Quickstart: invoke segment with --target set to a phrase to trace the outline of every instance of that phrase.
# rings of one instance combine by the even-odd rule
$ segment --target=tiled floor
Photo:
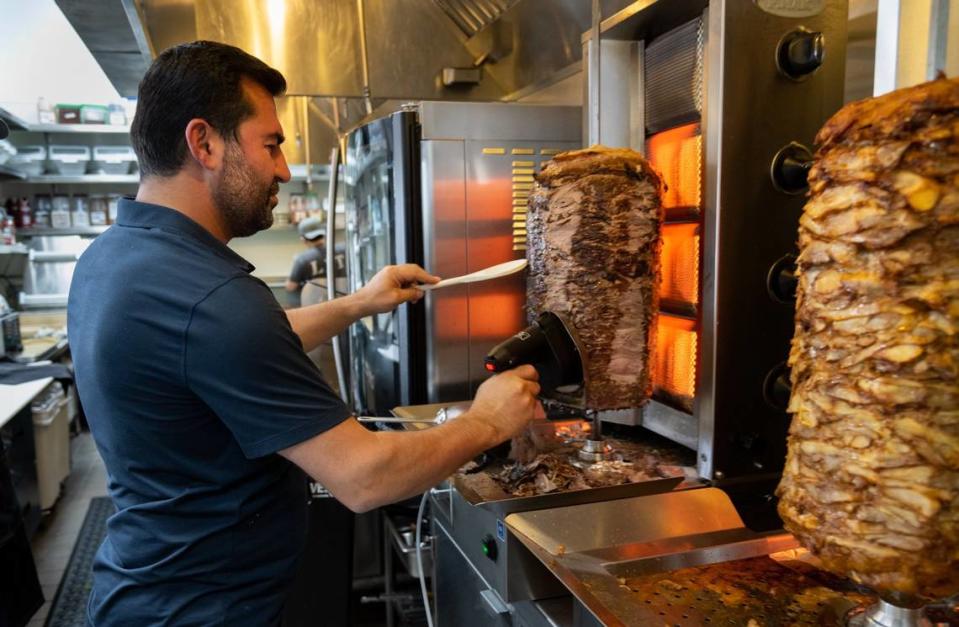
[[[63,492],[52,513],[47,516],[32,541],[32,545],[38,574],[46,602],[32,619],[28,627],[42,627],[50,608],[51,603],[70,556],[73,546],[85,516],[90,501],[93,497],[106,495],[106,477],[104,465],[97,452],[92,438],[88,432],[83,432],[71,440],[72,462],[70,475],[65,483]]]

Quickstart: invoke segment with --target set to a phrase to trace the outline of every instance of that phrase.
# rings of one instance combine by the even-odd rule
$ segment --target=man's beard
[[[224,159],[224,168],[217,187],[213,192],[214,203],[223,218],[230,237],[245,237],[270,227],[274,223],[272,197],[277,194],[279,187],[276,181],[266,184],[260,181],[253,169],[246,164],[241,150],[234,144],[228,142]]]

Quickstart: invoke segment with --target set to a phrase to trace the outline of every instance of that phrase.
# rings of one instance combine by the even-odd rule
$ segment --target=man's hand
[[[494,430],[494,445],[504,441],[521,432],[532,419],[539,404],[536,397],[540,390],[537,371],[531,365],[524,365],[497,375],[481,384],[467,414],[473,419],[481,421]]]
[[[412,286],[424,283],[430,284],[437,283],[441,278],[429,274],[422,268],[414,263],[394,266],[388,266],[379,271],[366,285],[354,294],[357,299],[365,315],[388,312],[404,302],[416,302],[424,296],[425,292]]]

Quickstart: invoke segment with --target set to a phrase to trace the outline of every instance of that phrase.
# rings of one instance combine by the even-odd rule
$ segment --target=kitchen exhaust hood
[[[239,46],[282,72],[288,81],[288,96],[306,96],[308,103],[277,101],[284,127],[310,119],[310,160],[323,161],[338,137],[374,114],[396,110],[400,103],[413,100],[511,101],[579,71],[582,57],[581,34],[590,27],[590,2],[581,0],[61,0],[55,0],[122,96],[135,97],[138,83],[153,57],[172,45],[204,38]],[[448,85],[442,81],[443,70],[452,68],[479,69],[479,81]],[[604,10],[622,0],[603,0]],[[290,162],[304,162],[305,149]],[[318,144],[312,140],[315,134],[325,135]]]
[[[171,45],[206,38],[239,46],[285,73],[291,95],[346,98],[471,100],[482,101],[509,99],[510,94],[545,80],[581,60],[580,36],[590,25],[589,1],[575,0],[271,0],[260,2],[229,0],[55,0],[122,95],[135,97],[136,85],[152,57]],[[477,84],[444,86],[441,79],[442,68],[466,68],[481,67],[480,80]]]

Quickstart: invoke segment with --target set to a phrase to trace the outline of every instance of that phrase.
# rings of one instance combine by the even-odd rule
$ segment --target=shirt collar
[[[198,223],[177,210],[165,206],[137,201],[131,197],[120,198],[116,223],[121,226],[140,228],[156,228],[175,231],[198,241],[216,254],[240,269],[248,273],[256,270],[254,266],[214,236]]]

